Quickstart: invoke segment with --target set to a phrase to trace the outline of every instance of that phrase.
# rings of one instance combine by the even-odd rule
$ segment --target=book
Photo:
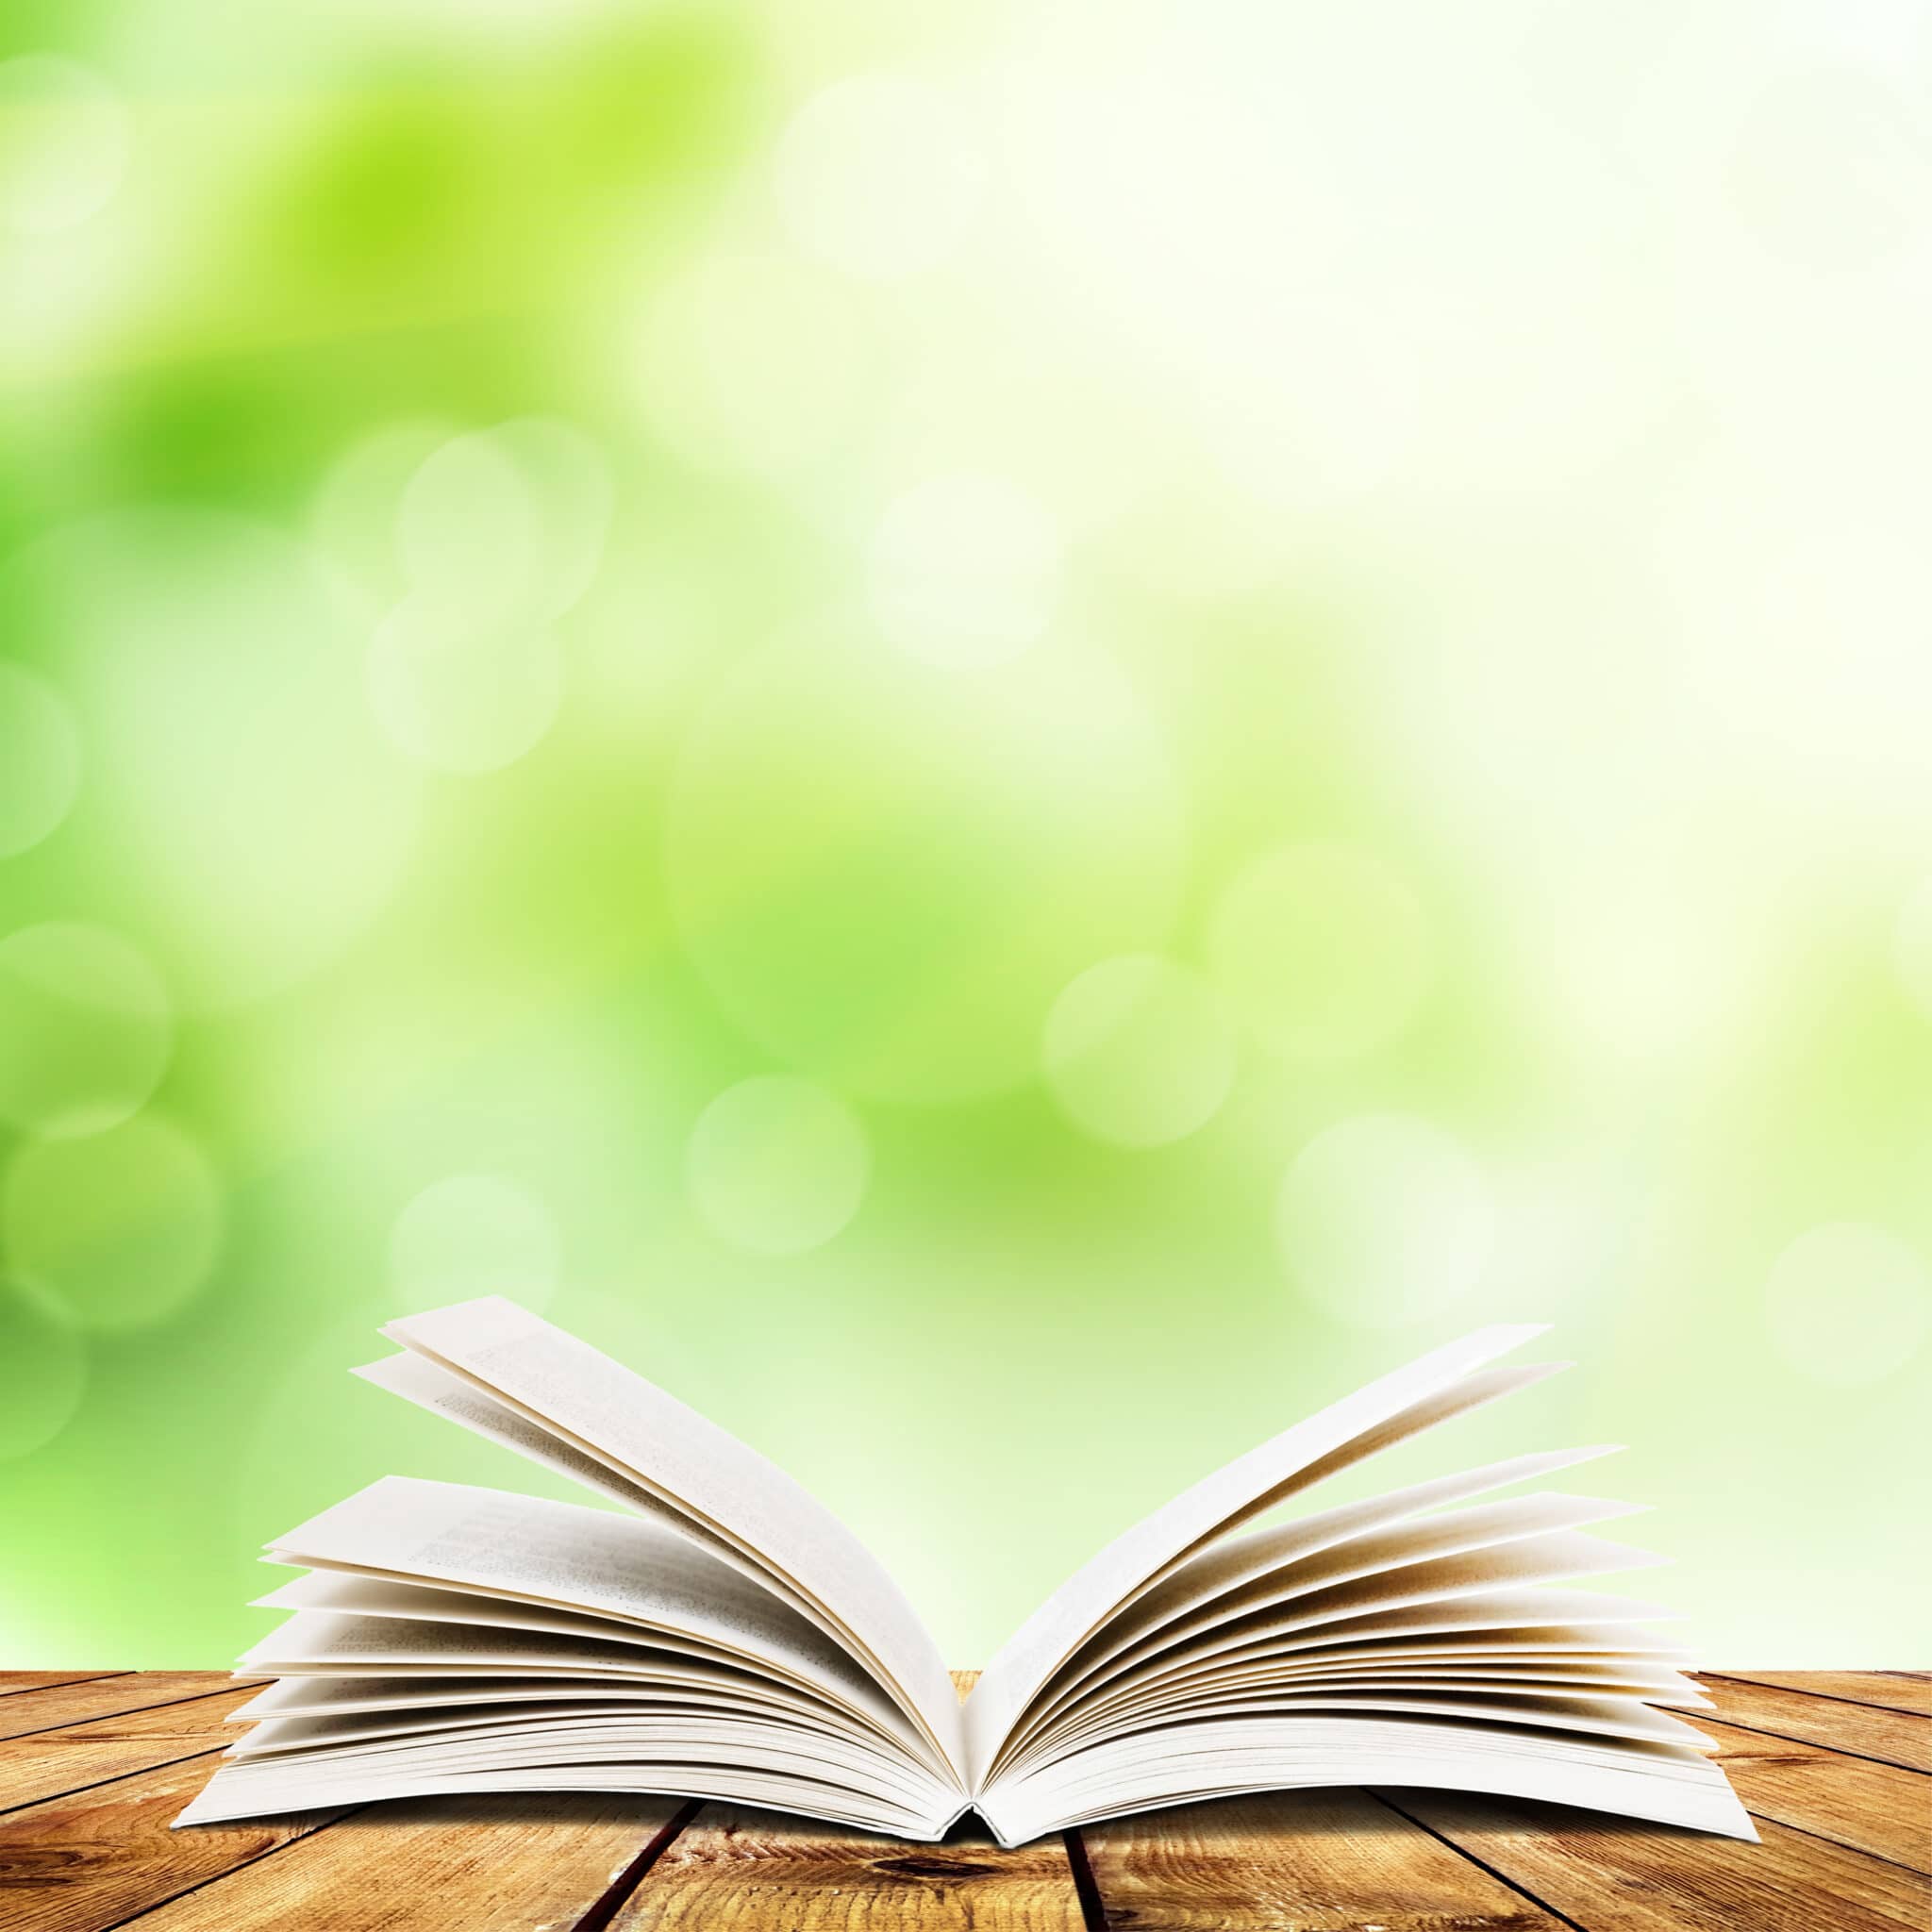
[[[398,1476],[378,1481],[272,1542],[267,1559],[306,1573],[258,1601],[291,1615],[240,1660],[239,1677],[272,1682],[234,1715],[252,1724],[176,1824],[272,1816],[420,1794],[591,1790],[661,1793],[780,1808],[911,1840],[938,1840],[969,1809],[1007,1846],[1099,1819],[1241,1791],[1314,1785],[1427,1786],[1543,1800],[1751,1840],[1757,1834],[1701,1734],[1659,1705],[1706,1706],[1682,1653],[1654,1641],[1664,1609],[1583,1584],[1653,1560],[1591,1531],[1623,1507],[1524,1487],[1608,1451],[1536,1453],[1323,1509],[1302,1500],[1345,1469],[1566,1367],[1504,1362],[1541,1328],[1492,1325],[1385,1375],[1203,1478],[1095,1554],[1005,1644],[962,1700],[931,1636],[878,1562],[832,1513],[763,1457],[648,1381],[508,1300],[492,1296],[395,1321],[381,1331],[401,1351],[356,1374],[584,1486],[595,1506]]]

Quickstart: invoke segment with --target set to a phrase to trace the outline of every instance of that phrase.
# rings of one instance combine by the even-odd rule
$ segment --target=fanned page
[[[1379,1445],[1373,1433],[1461,1382],[1474,1371],[1544,1331],[1537,1326],[1495,1326],[1438,1350],[1287,1430],[1205,1478],[1104,1548],[1039,1608],[985,1669],[966,1707],[969,1770],[977,1787],[1011,1727],[1049,1675],[1107,1616],[1155,1582],[1169,1566],[1208,1539],[1233,1529],[1328,1472],[1323,1462],[1358,1441],[1365,1455]]]
[[[529,1421],[614,1474],[634,1505],[639,1491],[680,1519],[699,1539],[724,1545],[788,1596],[812,1607],[859,1654],[950,1766],[963,1767],[959,1707],[947,1668],[932,1640],[898,1587],[841,1522],[795,1481],[726,1431],[607,1356],[502,1297],[488,1297],[390,1324],[383,1334],[487,1397],[513,1422]]]
[[[1705,1704],[1677,1655],[1644,1644],[1639,1626],[1663,1613],[1629,1600],[1549,1587],[1652,1563],[1646,1554],[1588,1533],[1588,1525],[1628,1513],[1626,1505],[1546,1493],[1496,1501],[1475,1500],[1608,1452],[1595,1449],[1526,1456],[1236,1537],[1242,1524],[1375,1453],[1552,1372],[1490,1366],[1540,1329],[1489,1328],[1382,1379],[1218,1471],[1108,1545],[1047,1602],[987,1669],[966,1707],[975,1805],[1003,1844],[1105,1817],[1243,1790],[1322,1784],[1414,1784],[1548,1799],[1750,1839],[1757,1835],[1701,1734],[1656,1706]]]
[[[177,1823],[189,1824],[437,1792],[588,1789],[664,1791],[775,1806],[921,1840],[938,1837],[967,1804],[958,1701],[932,1641],[885,1573],[831,1513],[744,1444],[596,1351],[505,1300],[488,1298],[396,1324],[385,1331],[407,1352],[358,1372],[371,1381],[579,1482],[625,1514],[448,1484],[389,1477],[276,1540],[271,1559],[308,1570],[261,1601],[295,1614],[242,1659],[241,1674],[279,1680],[245,1712],[256,1727]]]

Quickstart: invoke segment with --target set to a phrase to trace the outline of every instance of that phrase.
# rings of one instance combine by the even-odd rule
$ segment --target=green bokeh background
[[[1604,1485],[1638,1502],[1695,1642],[1733,1664],[1915,1665],[1932,1621],[1932,776],[1924,452],[1932,437],[1932,39],[1920,9],[1872,6],[1059,4],[941,8],[357,0],[233,9],[195,0],[0,2],[0,1662],[216,1666],[255,1637],[261,1541],[386,1471],[542,1489],[541,1477],[350,1379],[388,1316],[478,1291],[516,1292],[738,1431],[820,1491],[882,1556],[959,1663],[977,1661],[1095,1543],[1208,1468],[1395,1362],[1489,1319],[1546,1319],[1575,1369],[1431,1453],[1626,1441]]]

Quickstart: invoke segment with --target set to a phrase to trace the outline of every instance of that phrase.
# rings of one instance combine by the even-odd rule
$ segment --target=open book
[[[1230,1792],[1322,1784],[1434,1786],[1541,1798],[1746,1838],[1757,1835],[1700,1734],[1655,1706],[1705,1704],[1677,1653],[1648,1641],[1659,1609],[1574,1583],[1651,1560],[1585,1530],[1621,1506],[1544,1492],[1496,1497],[1604,1451],[1531,1455],[1235,1534],[1365,1457],[1541,1378],[1550,1368],[1497,1365],[1539,1328],[1492,1326],[1391,1374],[1208,1475],[1092,1557],[1006,1644],[962,1704],[932,1639],[881,1567],[833,1515],[763,1457],[648,1382],[510,1302],[494,1296],[395,1322],[383,1332],[403,1350],[359,1374],[583,1484],[617,1510],[403,1477],[384,1478],[274,1542],[270,1559],[308,1572],[259,1601],[293,1614],[242,1659],[240,1676],[275,1680],[235,1715],[255,1722],[177,1824],[252,1817],[432,1792],[630,1790],[754,1803],[930,1841],[973,1808],[1006,1846],[1086,1821]]]

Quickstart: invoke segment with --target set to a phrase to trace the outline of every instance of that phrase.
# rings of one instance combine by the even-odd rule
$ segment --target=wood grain
[[[0,1812],[143,1769],[221,1750],[241,1734],[240,1727],[225,1723],[227,1713],[254,1695],[254,1687],[239,1686],[216,1694],[121,1714],[10,1740],[0,1747]]]
[[[91,1681],[128,1674],[101,1671],[72,1672],[38,1671],[0,1671],[0,1697],[25,1690]]]
[[[936,1845],[909,1843],[745,1807],[708,1805],[666,1850],[613,1921],[611,1932],[657,1932],[658,1928],[691,1928],[691,1932],[903,1932],[971,1926],[974,1932],[1081,1932],[1083,1921],[1066,1852],[1058,1838],[1005,1852],[980,1832],[967,1831]]]
[[[327,1813],[276,1822],[209,1825],[171,1832],[171,1822],[200,1789],[215,1760],[211,1756],[129,1775],[19,1809],[0,1819],[0,1923],[10,1932],[99,1932],[313,1831],[327,1822]]]
[[[1561,1932],[1561,1921],[1365,1792],[1328,1789],[1227,1799],[1085,1827],[1081,1835],[1109,1928],[1160,1928],[1160,1932],[1306,1932],[1306,1928],[1372,1924],[1395,1932]]]
[[[25,1690],[0,1702],[0,1740],[12,1739],[120,1713],[151,1707],[235,1689],[230,1674],[224,1672],[145,1672]]]
[[[1932,1779],[1893,1766],[1738,1727],[1695,1713],[1688,1719],[1719,1745],[1719,1760],[1742,1802],[1755,1816],[1790,1825],[1847,1846],[1932,1874]]]
[[[679,1800],[577,1793],[433,1798],[374,1807],[163,1906],[141,1920],[142,1932],[233,1932],[242,1927],[289,1925],[314,1932],[520,1932],[541,1925],[574,1927],[677,1812]]]
[[[1932,1718],[1709,1674],[1696,1678],[1717,1703],[1714,1715],[1726,1722],[1771,1735],[1807,1741],[1924,1773],[1932,1773]]]
[[[1758,1846],[1547,1807],[1424,1791],[1279,1793],[1146,1814],[1003,1853],[976,1831],[927,1847],[741,1807],[586,1795],[425,1800],[325,1818],[167,1829],[219,1760],[227,1712],[254,1693],[220,1673],[37,1674],[0,1677],[0,1925],[11,1932],[196,1932],[287,1924],[329,1931],[638,1932],[656,1926],[723,1932],[917,1932],[924,1925],[1071,1932],[1107,1921],[1117,1932],[1274,1927],[1276,1932],[1925,1932],[1932,1924],[1932,1777],[1913,1769],[1931,1726],[1914,1673],[1707,1677],[1720,1708],[1695,1714],[1765,1834]]]
[[[1924,1932],[1932,1920],[1932,1884],[1923,1874],[1774,1823],[1763,1823],[1758,1845],[1657,1825],[1630,1825],[1568,1807],[1490,1801],[1451,1792],[1408,1790],[1382,1793],[1391,1804],[1588,1932]]]
[[[1722,1673],[1724,1681],[1803,1692],[1810,1695],[1871,1705],[1924,1716],[1932,1716],[1932,1672],[1893,1671],[1852,1672],[1841,1671],[1775,1672],[1740,1671]]]

